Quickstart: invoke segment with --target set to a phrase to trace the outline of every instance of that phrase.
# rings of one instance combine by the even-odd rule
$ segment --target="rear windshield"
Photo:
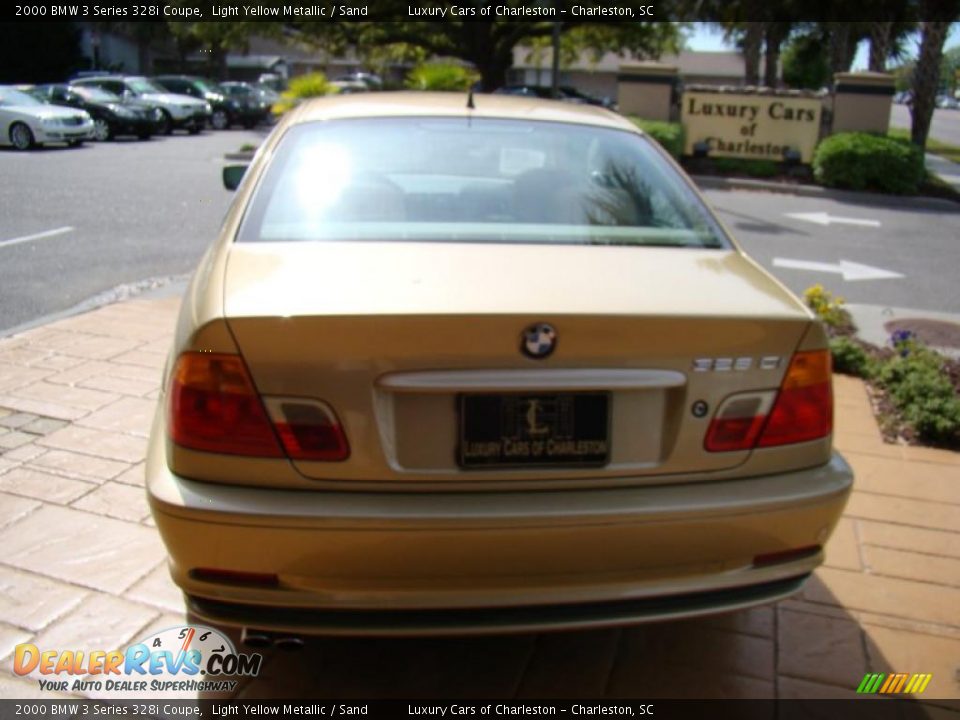
[[[241,241],[391,240],[453,242],[546,243],[682,246],[701,248],[729,247],[722,232],[698,199],[647,138],[625,131],[561,123],[495,119],[402,117],[326,121],[293,126],[284,136],[253,198],[236,240]]]

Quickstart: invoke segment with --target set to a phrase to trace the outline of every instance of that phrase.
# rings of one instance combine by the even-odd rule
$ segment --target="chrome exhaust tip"
[[[245,646],[256,649],[265,649],[271,647],[274,643],[274,638],[266,633],[248,628],[244,628],[241,637],[241,641]]]
[[[303,639],[299,637],[279,637],[274,642],[274,646],[279,649],[285,651],[298,651],[304,649],[305,643]]]

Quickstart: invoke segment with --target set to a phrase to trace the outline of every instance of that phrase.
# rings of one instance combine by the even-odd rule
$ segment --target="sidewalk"
[[[938,176],[940,179],[949,184],[960,193],[960,165],[938,155],[927,153],[925,157],[925,163],[928,170]]]
[[[827,550],[827,562],[794,600],[730,615],[615,630],[469,639],[397,640],[313,639],[302,653],[269,653],[261,676],[238,688],[240,697],[676,697],[821,698],[850,697],[866,672],[933,673],[924,701],[960,696],[960,455],[937,450],[886,445],[881,439],[862,382],[836,377],[836,444],[856,470],[856,490]],[[29,641],[44,649],[111,649],[183,622],[181,597],[166,575],[164,550],[151,521],[143,494],[143,454],[179,298],[118,303],[0,340],[0,698],[54,697],[11,671],[14,645]]]

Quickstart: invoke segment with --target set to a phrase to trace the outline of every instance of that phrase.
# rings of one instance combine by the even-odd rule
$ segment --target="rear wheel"
[[[94,138],[98,141],[104,142],[113,139],[113,133],[112,129],[107,121],[103,119],[96,119],[94,122]]]
[[[11,144],[18,150],[26,150],[32,148],[35,142],[34,136],[30,128],[25,123],[17,122],[11,126],[9,133]]]
[[[158,133],[164,135],[170,135],[173,131],[173,121],[171,115],[165,110],[161,110],[161,115],[159,123]]]
[[[215,110],[211,117],[211,126],[217,130],[223,130],[228,128],[230,123],[228,113],[223,110]]]

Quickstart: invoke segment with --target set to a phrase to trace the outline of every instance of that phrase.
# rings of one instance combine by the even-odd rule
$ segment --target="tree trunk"
[[[503,54],[495,54],[486,59],[482,62],[474,62],[481,75],[481,88],[483,92],[490,92],[506,84],[507,78],[507,73],[512,66],[512,52],[511,55],[505,58],[501,56]]]
[[[223,81],[227,80],[227,67],[226,62],[227,48],[220,43],[211,43],[210,54],[211,73],[212,77],[218,81]]]
[[[855,51],[855,46],[852,54],[850,41],[851,29],[850,23],[842,23],[832,22],[827,24],[829,29],[829,48],[831,73],[830,84],[833,85],[833,74],[849,71]]]
[[[138,72],[143,75],[153,75],[151,59],[150,44],[149,40],[142,38],[138,38],[137,43],[138,67]]]
[[[765,34],[764,77],[764,85],[773,88],[779,87],[778,70],[782,44],[788,32],[781,23],[768,23]]]
[[[463,33],[460,37],[462,51],[460,57],[473,63],[481,75],[481,88],[483,92],[490,92],[506,84],[507,74],[513,63],[513,45],[496,36],[494,23],[488,22],[463,23]]]
[[[940,76],[940,69],[943,47],[951,23],[943,21],[929,21],[921,23],[921,44],[912,79],[913,102],[910,107],[912,116],[911,135],[911,142],[921,148],[925,149],[932,119]]]
[[[870,32],[869,70],[872,72],[885,72],[887,59],[890,53],[890,45],[893,22],[871,22]]]
[[[756,86],[760,84],[760,75],[759,71],[762,45],[764,34],[764,23],[754,22],[746,22],[745,27],[745,32],[743,40],[743,52],[745,64],[745,85],[750,86]]]
[[[188,73],[187,64],[187,58],[189,51],[185,39],[178,37],[176,43],[177,54],[179,70],[180,73]]]

